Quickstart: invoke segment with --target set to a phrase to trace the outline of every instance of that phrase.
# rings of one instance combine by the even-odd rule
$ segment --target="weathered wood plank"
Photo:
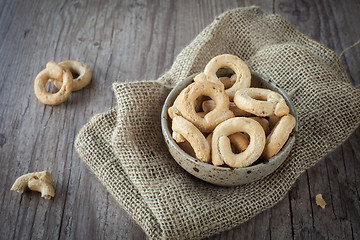
[[[360,1],[333,1],[329,0],[323,1],[297,1],[275,0],[275,13],[279,14],[291,23],[304,34],[332,49],[338,54],[347,47],[359,40],[360,36],[360,29],[353,24],[359,21],[358,13],[360,9]],[[360,47],[358,46],[347,52],[342,59],[344,66],[353,82],[353,83],[358,84],[360,83],[359,76],[360,69],[354,64],[359,61],[355,58],[360,54]]]
[[[304,175],[299,179],[290,194],[296,204],[305,204],[306,206],[298,208],[292,204],[292,213],[294,233],[294,237],[322,239],[349,239],[354,238],[351,221],[347,215],[346,207],[358,209],[358,196],[355,194],[349,194],[345,189],[349,186],[355,186],[355,178],[347,176],[344,167],[345,162],[360,161],[353,156],[345,156],[338,151],[346,146],[348,149],[350,145],[347,141],[343,146],[332,153],[308,171],[306,176],[308,181],[304,181]],[[359,9],[359,3],[343,3],[331,1],[327,2],[309,1],[293,2],[279,1],[275,8],[277,13],[279,13],[292,23],[301,31],[312,38],[320,42],[339,53],[346,47],[343,43],[349,41],[349,35],[356,36],[360,36],[359,32],[353,35],[347,32],[354,27],[350,22],[358,18],[354,12]],[[325,209],[321,209],[315,204],[314,199],[317,193],[322,193],[328,204]],[[347,65],[347,69],[352,82],[356,84],[360,79],[357,77],[353,78],[353,72],[358,72],[358,67],[354,68],[350,65]],[[300,198],[298,190],[308,188],[310,192],[303,191]],[[350,57],[358,51],[349,52]],[[311,219],[307,214],[311,210]],[[350,153],[351,151],[347,150],[343,152]],[[359,28],[353,31],[358,32]],[[300,183],[306,186],[299,186]]]
[[[269,228],[270,235],[270,239],[291,239],[293,234],[293,233],[290,204],[289,194],[288,194],[274,207],[270,209],[271,213],[270,223]]]
[[[114,76],[106,79],[106,72],[96,71],[96,59],[104,64],[98,64],[102,70],[110,65],[108,51],[103,51],[96,55],[92,54],[87,55],[88,44],[73,46],[76,34],[72,35],[63,29],[71,29],[67,19],[71,19],[76,23],[78,19],[72,19],[71,13],[66,11],[74,6],[53,6],[48,2],[38,6],[34,6],[31,26],[35,23],[39,25],[52,26],[45,29],[28,28],[27,38],[33,37],[30,42],[16,42],[11,45],[12,35],[22,32],[16,29],[12,32],[8,33],[7,46],[25,46],[36,49],[33,65],[23,62],[22,69],[18,69],[16,73],[29,72],[35,74],[27,74],[28,82],[15,75],[16,85],[23,86],[16,90],[11,84],[6,85],[9,89],[3,89],[4,97],[10,99],[21,99],[20,101],[10,101],[8,108],[2,108],[14,115],[7,119],[15,123],[14,128],[3,134],[17,139],[7,139],[7,142],[16,143],[12,147],[12,155],[7,155],[6,163],[11,163],[10,159],[20,155],[17,165],[24,165],[10,176],[3,175],[9,181],[5,181],[6,199],[2,203],[13,202],[11,198],[18,198],[22,203],[11,209],[19,209],[12,218],[12,212],[0,211],[7,214],[9,221],[3,235],[18,238],[24,238],[31,236],[36,239],[49,238],[60,236],[76,237],[93,236],[101,237],[107,228],[104,221],[97,221],[106,218],[109,201],[108,194],[104,188],[90,173],[73,150],[73,139],[80,128],[94,113],[105,111],[104,107],[112,105],[113,98],[112,94],[103,94],[110,91]],[[44,106],[33,97],[33,79],[37,73],[46,62],[52,59],[59,61],[72,58],[87,62],[86,58],[96,56],[95,61],[91,60],[94,78],[91,86],[83,90],[85,94],[78,94],[74,93],[66,104],[55,107]],[[54,176],[56,190],[57,194],[54,200],[48,201],[39,198],[38,194],[30,193],[23,196],[8,191],[12,181],[18,176],[25,172],[39,169],[50,169]],[[144,236],[138,225],[133,225],[133,220],[122,210],[114,213],[111,222],[121,224],[116,226],[116,236]],[[18,12],[15,18],[26,14],[30,6],[26,6]],[[11,109],[19,109],[17,105],[21,106],[22,99],[25,105],[23,111],[11,113]],[[41,15],[37,9],[44,11],[50,11],[46,18],[37,16]],[[86,102],[95,101],[102,103],[92,105],[89,112]],[[94,51],[99,49],[96,39],[91,40]],[[7,51],[3,56],[13,60],[11,51]],[[26,26],[26,18],[16,26],[19,27]],[[59,42],[56,38],[44,39],[44,36],[59,36]],[[26,145],[30,138],[34,139],[33,146]],[[89,21],[88,29],[94,29],[93,22]],[[22,54],[26,54],[26,48],[25,51],[16,52],[20,58]],[[94,32],[94,37],[103,38],[101,31],[98,36]],[[64,9],[57,16],[57,7]],[[65,26],[55,27],[63,20]],[[21,127],[17,135],[12,131]],[[113,206],[119,207],[112,198]],[[82,19],[86,18],[86,14],[82,14]],[[37,34],[38,30],[42,30],[42,34]],[[33,69],[23,70],[29,66]],[[80,29],[85,26],[78,25]],[[9,126],[6,122],[3,126]]]
[[[265,11],[280,14],[305,34],[333,49],[338,53],[359,39],[360,29],[353,24],[359,21],[360,2],[356,1],[288,1],[284,0],[254,1],[101,1],[90,0],[73,2],[39,1],[0,1],[0,8],[0,171],[0,235],[12,239],[26,238],[43,239],[63,238],[136,239],[147,238],[142,230],[117,203],[85,165],[74,151],[73,142],[78,131],[95,113],[104,112],[116,103],[110,85],[115,81],[131,81],[156,78],[170,67],[177,54],[205,27],[218,15],[228,9],[256,4],[262,7]],[[340,147],[300,177],[290,193],[274,207],[260,214],[249,221],[231,230],[212,237],[209,239],[236,239],[253,238],[257,239],[322,238],[335,238],[358,239],[360,234],[359,178],[358,174],[360,158],[360,128]],[[73,93],[67,102],[55,107],[45,106],[37,101],[33,93],[33,79],[49,60],[61,61],[68,59],[80,60],[89,65],[93,73],[93,82],[80,92]],[[38,193],[28,192],[22,195],[9,191],[14,180],[25,172],[47,169],[53,173],[57,197],[49,201],[40,198]],[[344,54],[342,60],[353,84],[359,84],[359,46]],[[325,209],[321,209],[313,202],[316,193],[322,193],[328,204]]]

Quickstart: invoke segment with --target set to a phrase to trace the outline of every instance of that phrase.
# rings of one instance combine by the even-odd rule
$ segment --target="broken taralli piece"
[[[55,196],[55,191],[52,185],[53,183],[53,179],[51,175],[48,171],[44,171],[40,172],[37,172],[25,174],[18,178],[16,180],[11,188],[12,191],[16,191],[20,193],[22,193],[28,188],[31,190],[41,192],[41,197],[45,198],[46,199],[50,199]]]
[[[323,210],[327,204],[326,203],[322,196],[322,194],[317,194],[315,200],[316,200],[316,204],[322,208]]]

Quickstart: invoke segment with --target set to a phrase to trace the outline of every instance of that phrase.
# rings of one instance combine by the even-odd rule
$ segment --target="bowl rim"
[[[298,131],[298,118],[297,111],[291,99],[288,95],[275,81],[271,80],[258,73],[251,71],[251,75],[253,75],[267,82],[273,86],[276,90],[280,92],[289,106],[291,114],[295,117],[296,123],[292,133],[285,144],[282,148],[281,151],[268,160],[258,164],[246,167],[240,168],[234,168],[225,166],[216,166],[210,163],[206,163],[199,160],[191,156],[184,151],[175,141],[172,137],[169,129],[168,120],[169,119],[168,112],[168,107],[166,107],[167,104],[173,96],[174,92],[178,91],[181,87],[183,89],[193,82],[189,81],[193,78],[200,73],[193,74],[187,77],[176,84],[167,96],[163,104],[161,115],[161,126],[162,130],[165,140],[168,139],[168,143],[189,160],[195,164],[205,167],[209,167],[219,171],[225,171],[229,170],[234,171],[250,171],[258,169],[261,166],[265,166],[271,162],[278,162],[275,160],[282,160],[280,156],[286,152],[285,150],[293,145],[295,141],[296,134]],[[186,86],[182,86],[186,81],[190,82]],[[270,160],[276,156],[276,159],[272,161]],[[287,159],[285,158],[280,165]]]

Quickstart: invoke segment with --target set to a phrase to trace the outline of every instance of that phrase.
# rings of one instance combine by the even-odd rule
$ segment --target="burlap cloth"
[[[300,174],[313,165],[347,138],[360,122],[360,91],[352,86],[336,55],[333,51],[306,37],[279,16],[266,14],[256,7],[230,10],[218,17],[195,38],[177,57],[170,70],[163,75],[156,81],[149,81],[122,83],[114,83],[113,87],[117,100],[117,106],[105,113],[96,115],[83,127],[77,137],[75,146],[80,156],[121,205],[135,220],[150,238],[183,239],[196,239],[206,237],[234,227],[277,203],[289,190]],[[199,180],[187,173],[173,160],[166,147],[160,127],[160,114],[163,103],[172,86],[190,75],[203,70],[207,62],[213,57],[224,53],[234,54],[245,60],[251,69],[267,77],[277,83],[286,91],[296,90],[293,100],[299,116],[299,131],[294,148],[288,158],[281,167],[268,177],[251,184],[228,188],[215,186]]]

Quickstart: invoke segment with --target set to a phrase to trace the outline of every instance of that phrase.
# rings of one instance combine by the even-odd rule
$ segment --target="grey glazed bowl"
[[[272,82],[257,74],[252,71],[252,80],[251,87],[257,87],[270,89],[282,95],[285,99],[290,109],[290,113],[296,118],[296,125],[288,140],[279,153],[272,157],[269,161],[258,163],[258,164],[243,168],[235,168],[215,166],[211,164],[202,162],[184,152],[172,138],[171,121],[167,113],[169,107],[172,106],[174,101],[181,91],[191,83],[193,82],[193,78],[196,74],[189,77],[177,84],[169,94],[164,103],[161,115],[161,120],[162,130],[165,141],[172,156],[177,163],[188,172],[194,176],[204,181],[221,186],[236,186],[246,184],[260,179],[270,174],[278,168],[285,160],[289,154],[295,142],[295,133],[298,129],[298,119],[296,111],[293,104],[287,94]]]

